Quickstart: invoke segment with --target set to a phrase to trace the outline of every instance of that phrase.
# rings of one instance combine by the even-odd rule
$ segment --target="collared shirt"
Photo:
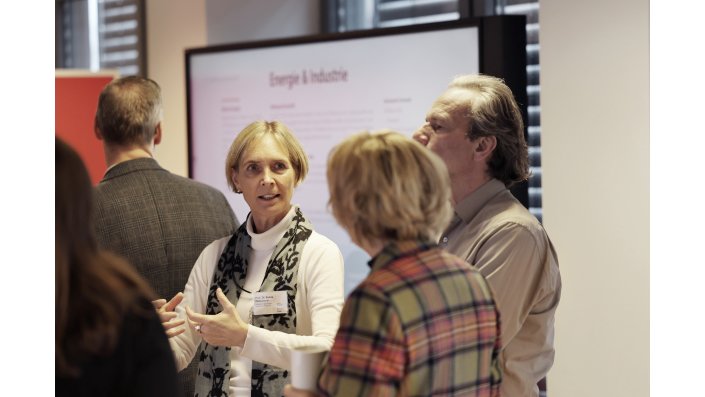
[[[500,391],[502,396],[538,396],[537,382],[546,376],[553,363],[554,357],[553,337],[555,312],[560,299],[561,283],[556,253],[542,225],[521,204],[499,180],[492,179],[455,206],[456,215],[450,226],[441,237],[441,244],[450,252],[461,257],[479,269],[492,288],[501,317],[503,346],[501,356],[503,379]]]
[[[341,316],[340,325],[328,361],[319,380],[319,392],[326,396],[438,396],[442,395],[485,396],[496,396],[500,379],[498,356],[500,347],[498,314],[489,287],[479,272],[461,259],[446,252],[436,245],[417,242],[406,242],[388,245],[370,262],[371,272],[351,293],[345,303]]]

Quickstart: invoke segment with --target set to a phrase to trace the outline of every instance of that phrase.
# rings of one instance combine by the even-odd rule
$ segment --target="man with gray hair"
[[[159,297],[171,297],[183,290],[193,265],[203,249],[213,241],[232,234],[239,225],[223,193],[211,187],[171,173],[161,167],[153,157],[155,146],[162,141],[162,104],[160,87],[153,80],[129,75],[109,83],[100,94],[95,120],[95,135],[102,140],[108,169],[95,190],[96,209],[95,226],[99,242],[103,248],[112,250],[128,259],[149,282]],[[184,396],[193,396],[196,365],[192,364],[179,374],[180,388]]]
[[[560,299],[561,283],[557,257],[551,242],[542,225],[509,191],[508,187],[529,177],[528,152],[521,113],[510,89],[498,78],[482,75],[463,75],[455,78],[444,93],[434,102],[426,117],[426,123],[413,135],[415,139],[439,155],[447,165],[450,175],[455,216],[439,241],[449,251],[477,267],[490,284],[500,315],[502,348],[499,361],[504,374],[499,394],[512,397],[539,396],[538,383],[545,378],[554,361],[553,337],[555,312]]]

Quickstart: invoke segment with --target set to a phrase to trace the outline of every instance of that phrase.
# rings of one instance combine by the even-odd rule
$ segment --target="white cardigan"
[[[303,250],[297,276],[298,287],[295,302],[297,319],[296,334],[289,334],[277,331],[271,331],[250,325],[244,346],[240,348],[233,347],[230,354],[231,362],[229,385],[229,396],[250,396],[252,360],[290,370],[290,352],[294,347],[319,346],[330,349],[337,331],[344,298],[343,275],[343,257],[336,244],[314,231],[308,240]],[[184,290],[184,299],[176,309],[180,319],[186,319],[185,306],[198,313],[205,313],[207,297],[216,265],[230,238],[226,237],[215,241],[204,249],[194,265]],[[294,207],[280,223],[264,233],[256,234],[252,232],[251,217],[246,227],[252,239],[252,249],[244,289],[253,292],[258,291],[263,280],[267,264],[276,245],[281,238],[294,214]],[[187,331],[169,340],[179,371],[188,365],[198,349],[202,339],[191,327],[185,326]],[[247,322],[252,304],[252,295],[243,291],[236,307],[242,319]]]

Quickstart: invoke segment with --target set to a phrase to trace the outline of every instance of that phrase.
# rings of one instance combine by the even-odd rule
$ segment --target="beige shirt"
[[[490,284],[500,315],[502,349],[500,360],[503,371],[503,378],[500,390],[502,396],[516,397],[525,396],[538,396],[537,382],[546,376],[553,363],[554,357],[553,341],[555,312],[560,299],[561,283],[556,253],[542,225],[511,193],[500,180],[492,179],[455,206],[456,215],[440,241],[447,250],[477,267]]]

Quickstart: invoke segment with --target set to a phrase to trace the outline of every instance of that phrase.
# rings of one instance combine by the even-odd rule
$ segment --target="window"
[[[55,8],[56,20],[56,54],[55,67],[60,68],[75,68],[95,70],[104,69],[117,69],[121,75],[144,75],[146,71],[146,63],[144,19],[144,0],[56,0]]]
[[[330,0],[324,4],[323,13],[324,30],[330,32],[377,28],[436,22],[458,19],[467,16],[479,16],[513,14],[524,14],[527,19],[526,31],[527,35],[527,72],[528,120],[527,124],[529,153],[531,176],[528,183],[529,211],[542,222],[541,159],[540,136],[540,89],[538,0],[358,0]]]
[[[540,132],[540,82],[539,45],[539,5],[538,0],[510,0],[501,9],[501,14],[526,15],[527,21],[526,31],[527,45],[527,92],[528,102],[527,106],[528,116],[527,128],[528,132],[529,160],[531,171],[531,176],[529,180],[529,209],[538,220],[542,221],[541,159]]]

